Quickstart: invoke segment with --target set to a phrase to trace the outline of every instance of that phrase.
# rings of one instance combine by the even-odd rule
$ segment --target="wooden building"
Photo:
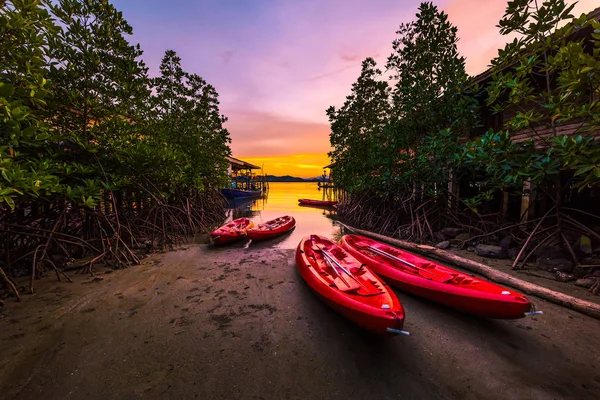
[[[262,168],[242,160],[233,157],[227,156],[225,160],[229,163],[228,168],[228,175],[230,178],[231,187],[247,190],[261,190],[264,192],[268,190],[268,181],[263,174],[259,174],[254,171],[263,169]]]
[[[477,84],[485,90],[478,95],[481,105],[480,116],[482,124],[464,135],[462,139],[464,142],[475,139],[490,130],[499,131],[503,129],[505,122],[514,118],[520,112],[536,109],[537,105],[524,103],[509,108],[499,113],[494,113],[485,103],[486,94],[485,86],[492,81],[494,72],[491,68],[472,78],[471,85]],[[556,122],[553,127],[551,119],[540,121],[530,128],[512,133],[512,140],[517,143],[532,140],[536,147],[542,148],[550,146],[555,135],[572,135],[579,134],[592,135],[600,139],[600,131],[580,132],[580,128],[584,125],[584,120],[572,120],[565,122]],[[513,215],[518,214],[523,222],[544,212],[543,199],[536,199],[536,189],[530,182],[526,182],[519,196],[510,196],[506,192],[494,200],[496,208],[500,211]],[[483,180],[483,177],[472,177],[459,179],[455,176],[451,176],[449,183],[449,191],[458,197],[471,196],[479,189],[477,180]],[[576,41],[583,40],[585,49],[591,54],[593,47],[592,36],[593,30],[591,26],[573,31],[569,40]],[[580,199],[576,201],[583,204],[600,203],[600,190],[592,188],[583,192],[572,194]],[[546,89],[545,75],[531,75],[532,82],[538,85],[542,91]],[[600,100],[599,92],[590,92],[581,97],[590,102]],[[600,20],[600,7],[587,14],[589,19]],[[585,210],[600,214],[600,207],[596,206],[594,210]],[[555,78],[551,82],[551,89],[556,89]],[[583,199],[582,195],[593,198]],[[569,171],[565,171],[568,177]],[[569,180],[567,176],[565,183]]]

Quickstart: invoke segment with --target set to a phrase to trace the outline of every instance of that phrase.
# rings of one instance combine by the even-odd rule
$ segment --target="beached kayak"
[[[330,207],[335,205],[339,202],[335,201],[318,200],[310,199],[299,199],[298,202],[302,205],[323,206]]]
[[[293,229],[296,223],[294,218],[290,216],[284,216],[266,222],[262,224],[260,224],[255,228],[249,229],[247,232],[247,236],[254,241],[264,240],[276,237]]]
[[[301,275],[311,289],[317,293],[325,303],[339,313],[365,329],[381,334],[393,335],[403,332],[404,314],[403,308],[393,291],[371,271],[368,267],[363,265],[333,241],[322,236],[312,235],[302,239],[297,248],[296,255],[296,263]]]
[[[211,233],[211,238],[215,245],[221,245],[233,242],[246,237],[246,233],[248,229],[252,228],[254,225],[253,221],[248,218],[239,218],[228,223],[218,228]]]
[[[532,308],[531,303],[524,295],[491,282],[470,275],[424,258],[420,256],[374,240],[369,238],[357,235],[344,235],[340,241],[340,245],[361,262],[368,266],[388,283],[393,286],[411,293],[478,316],[502,319],[516,319],[524,317]]]

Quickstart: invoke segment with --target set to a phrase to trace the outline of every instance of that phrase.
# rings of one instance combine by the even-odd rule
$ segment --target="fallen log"
[[[548,289],[544,287],[519,279],[496,269],[472,260],[466,259],[448,252],[431,246],[418,244],[404,241],[361,229],[356,228],[340,223],[349,230],[361,235],[367,236],[380,241],[420,254],[438,259],[461,267],[469,271],[477,273],[497,283],[509,286],[519,290],[525,293],[533,295],[548,301],[574,310],[600,320],[600,304],[591,302]]]

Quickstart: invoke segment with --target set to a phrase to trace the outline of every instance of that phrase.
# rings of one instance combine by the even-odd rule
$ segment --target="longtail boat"
[[[318,206],[331,207],[337,204],[339,202],[335,201],[318,200],[310,199],[298,199],[299,204],[304,205]]]
[[[239,198],[254,197],[258,197],[262,195],[262,191],[260,190],[244,190],[232,188],[223,188],[222,190],[221,188],[221,193],[226,197],[232,199]]]

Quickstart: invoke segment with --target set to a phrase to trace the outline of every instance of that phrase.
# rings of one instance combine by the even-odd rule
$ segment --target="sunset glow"
[[[153,0],[116,0],[115,4],[134,28],[133,41],[139,42],[145,51],[143,57],[152,75],[156,75],[164,50],[174,49],[181,58],[184,69],[199,74],[216,87],[221,99],[221,110],[229,119],[226,125],[231,134],[233,156],[263,166],[267,174],[311,177],[322,174],[322,166],[329,164],[326,154],[329,150],[329,127],[325,109],[331,105],[341,106],[360,72],[361,60],[371,56],[383,67],[399,24],[413,20],[420,2],[416,0],[376,2],[365,0],[358,1],[332,0],[231,1],[226,2],[191,0],[168,2]],[[506,39],[500,36],[496,26],[506,7],[507,0],[441,0],[433,2],[447,12],[451,22],[458,27],[459,50],[466,58],[467,73],[474,75],[484,71]],[[598,7],[598,0],[580,0],[574,11],[575,16]]]
[[[323,175],[323,167],[330,164],[326,154],[295,154],[297,155],[285,156],[257,157],[249,157],[243,158],[247,161],[258,166],[264,166],[264,171],[266,174],[279,176],[288,175],[307,178],[317,177]]]

